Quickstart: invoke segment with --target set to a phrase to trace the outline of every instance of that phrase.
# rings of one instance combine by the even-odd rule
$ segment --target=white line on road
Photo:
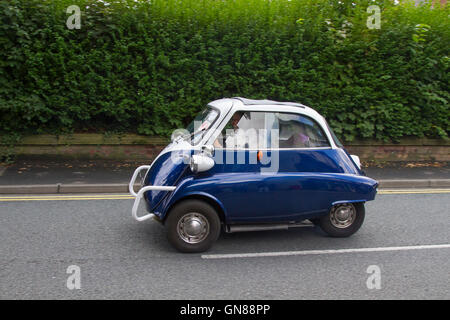
[[[346,249],[330,250],[317,250],[297,251],[275,252],[250,253],[236,254],[218,254],[202,255],[201,257],[204,259],[216,259],[239,258],[269,257],[287,256],[306,255],[336,254],[349,253],[381,252],[392,251],[421,250],[426,249],[446,249],[450,248],[450,244],[442,244],[438,245],[429,245],[409,246],[387,247],[363,248]]]

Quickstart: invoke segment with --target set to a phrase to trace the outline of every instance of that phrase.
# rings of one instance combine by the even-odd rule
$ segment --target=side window
[[[277,114],[279,127],[279,148],[307,148],[326,147],[330,147],[329,142],[322,128],[312,119],[308,117],[296,114],[281,113]]]
[[[267,148],[267,143],[264,137],[264,130],[266,123],[266,112],[237,111],[232,117],[214,142],[214,146],[217,148],[236,149],[252,149]]]
[[[308,117],[289,113],[265,112],[260,112],[238,111],[232,117],[214,142],[215,148],[238,149],[259,149],[282,148],[302,148],[331,147],[321,127],[313,120]]]

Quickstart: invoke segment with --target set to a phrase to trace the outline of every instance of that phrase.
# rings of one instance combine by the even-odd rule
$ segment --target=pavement
[[[151,161],[130,161],[88,160],[55,161],[33,160],[18,160],[12,164],[0,164],[0,194],[44,194],[67,193],[120,193],[128,191],[128,183],[135,169],[141,165],[148,165]],[[366,164],[363,169],[369,177],[376,179],[380,182],[380,188],[450,188],[450,163],[444,162],[415,163],[411,162],[396,162],[375,165],[371,164]]]

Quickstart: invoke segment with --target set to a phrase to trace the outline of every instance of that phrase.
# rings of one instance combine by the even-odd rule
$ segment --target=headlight
[[[202,172],[206,171],[212,168],[215,164],[213,159],[203,154],[199,154],[201,155],[192,155],[190,162],[190,168],[193,173]]]

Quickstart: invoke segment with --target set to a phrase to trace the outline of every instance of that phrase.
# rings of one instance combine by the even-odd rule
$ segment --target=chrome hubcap
[[[182,240],[189,244],[193,244],[198,243],[204,240],[208,236],[209,232],[209,223],[207,219],[202,215],[198,213],[188,213],[183,216],[178,222],[177,229],[178,234]]]
[[[340,204],[342,205],[337,205],[332,208],[330,214],[330,219],[333,226],[337,228],[346,228],[353,224],[355,220],[356,216],[356,210],[353,204]]]

